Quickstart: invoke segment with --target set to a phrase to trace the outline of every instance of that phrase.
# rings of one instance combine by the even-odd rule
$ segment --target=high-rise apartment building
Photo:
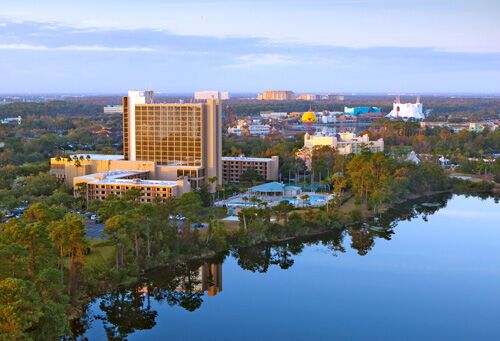
[[[212,177],[217,177],[217,182],[222,183],[222,164],[221,160],[222,144],[222,128],[220,101],[216,99],[210,99],[203,103],[153,103],[153,91],[129,91],[128,96],[123,98],[123,150],[125,160],[134,161],[154,161],[157,165],[159,174],[164,173],[166,178],[173,178],[187,175],[192,181],[191,185],[196,188],[205,180]]]
[[[281,100],[283,101],[288,100],[292,100],[293,98],[294,93],[292,91],[284,90],[267,90],[269,91],[264,91],[263,93],[258,95],[258,99],[263,100]]]

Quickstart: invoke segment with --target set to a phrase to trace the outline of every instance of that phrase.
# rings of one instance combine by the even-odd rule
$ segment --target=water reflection
[[[107,336],[110,340],[126,339],[128,335],[140,330],[150,329],[155,326],[158,313],[153,307],[163,304],[193,312],[201,307],[205,299],[217,300],[216,295],[222,292],[222,272],[224,260],[228,255],[224,254],[212,259],[172,265],[153,271],[140,283],[131,288],[115,290],[101,297],[98,302],[99,311],[93,318],[101,321]],[[294,264],[294,257],[302,253],[306,246],[323,245],[333,257],[345,253],[348,246],[362,256],[369,254],[376,246],[377,239],[391,240],[399,222],[412,220],[417,218],[426,221],[428,217],[446,206],[452,195],[439,195],[399,206],[365,223],[334,231],[319,236],[309,237],[288,241],[232,250],[229,255],[234,258],[240,268],[257,273],[267,273],[271,267],[278,267],[283,270],[290,269]],[[89,324],[89,312],[79,323],[75,323],[74,335],[82,335]]]

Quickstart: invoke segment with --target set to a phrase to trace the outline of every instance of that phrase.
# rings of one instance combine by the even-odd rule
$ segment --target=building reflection
[[[203,262],[203,264],[197,269],[193,271],[195,273],[190,272],[183,274],[179,280],[179,286],[175,289],[178,290],[188,292],[198,292],[202,293],[207,292],[208,296],[214,296],[221,292],[222,292],[222,263],[215,263]]]

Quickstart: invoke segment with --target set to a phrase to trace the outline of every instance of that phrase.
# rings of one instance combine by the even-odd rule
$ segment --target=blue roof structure
[[[251,191],[266,192],[283,192],[286,186],[281,183],[277,182],[269,182],[271,183],[267,183],[255,186],[250,188]]]
[[[344,109],[344,113],[349,115],[356,116],[373,113],[381,113],[381,109],[377,107],[352,107],[354,108],[345,107]]]

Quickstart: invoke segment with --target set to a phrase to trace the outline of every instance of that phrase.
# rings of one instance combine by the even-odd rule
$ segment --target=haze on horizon
[[[232,92],[254,92],[275,88],[314,92],[347,92],[500,93],[500,27],[499,23],[500,2],[492,0],[424,0],[420,1],[385,0],[235,1],[223,0],[147,1],[71,1],[53,0],[43,1],[27,0],[22,3],[8,2],[2,5],[0,17],[0,93],[122,93],[131,88],[150,88],[167,93],[180,93],[208,89],[228,90]]]

